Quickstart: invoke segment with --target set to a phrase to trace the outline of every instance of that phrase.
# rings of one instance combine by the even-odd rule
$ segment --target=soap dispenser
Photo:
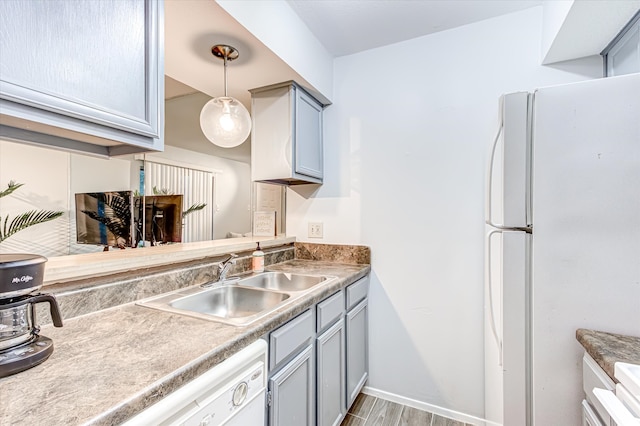
[[[252,253],[252,270],[254,273],[259,272],[263,272],[264,270],[264,253],[261,249],[258,241],[256,250]]]

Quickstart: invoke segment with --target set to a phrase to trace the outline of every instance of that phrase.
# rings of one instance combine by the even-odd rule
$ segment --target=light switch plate
[[[323,223],[321,222],[309,222],[308,225],[308,237],[311,238],[323,238]]]

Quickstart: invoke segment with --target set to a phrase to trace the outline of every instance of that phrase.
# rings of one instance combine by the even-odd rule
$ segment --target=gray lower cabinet
[[[106,156],[163,149],[164,73],[163,52],[164,0],[109,0],[91,1],[59,0],[53,1],[31,0],[27,1],[0,1],[0,26],[3,30],[0,47],[4,59],[0,68],[0,137]]]
[[[341,316],[339,321],[318,337],[316,341],[317,361],[317,387],[318,391],[317,410],[318,426],[326,426],[339,425],[346,414],[345,399],[346,386],[345,381],[345,333],[344,320]]]
[[[267,399],[269,424],[282,426],[295,425],[313,425],[315,421],[315,389],[316,385],[315,354],[314,344],[315,338],[315,308],[305,311],[269,334],[269,368],[268,395]]]
[[[269,366],[268,417],[270,426],[296,426],[300,425],[339,426],[368,378],[368,277],[365,277],[331,295],[269,334]]]
[[[315,418],[315,371],[313,345],[308,345],[304,350],[269,379],[269,394],[271,398],[269,408],[269,419],[270,425],[313,425]]]
[[[346,381],[347,403],[347,407],[351,406],[366,381],[368,377],[368,299],[365,299],[346,313],[346,367],[347,377]]]

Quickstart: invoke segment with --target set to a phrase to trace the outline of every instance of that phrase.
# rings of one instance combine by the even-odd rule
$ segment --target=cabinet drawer
[[[317,331],[319,334],[341,317],[344,312],[344,296],[342,291],[340,291],[321,302],[317,306]]]
[[[270,370],[275,368],[294,355],[303,347],[310,343],[314,334],[315,325],[312,310],[307,310],[286,324],[271,333],[269,345],[270,355],[269,364]]]
[[[359,302],[364,299],[367,295],[368,289],[368,278],[363,278],[356,282],[357,283],[352,284],[346,288],[346,309],[348,310],[355,306]]]
[[[607,389],[605,390],[615,391],[615,384],[593,358],[586,353],[583,355],[583,389],[586,395],[586,399],[594,409],[604,424],[611,424],[610,417],[605,409],[593,393],[593,388]]]

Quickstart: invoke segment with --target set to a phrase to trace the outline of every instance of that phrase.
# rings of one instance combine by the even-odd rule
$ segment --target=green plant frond
[[[153,194],[156,195],[174,195],[173,192],[166,188],[159,189],[155,186],[153,186]]]
[[[128,191],[120,191],[113,193],[91,193],[87,194],[105,205],[105,210],[104,215],[108,217],[115,217],[128,224],[130,223],[131,217],[131,201],[130,197],[131,193]],[[82,213],[89,214],[85,209]],[[93,212],[98,218],[97,212]],[[95,219],[92,215],[91,217]]]
[[[8,188],[0,192],[0,198],[9,195],[15,191],[19,188],[25,184],[17,183],[15,181],[11,180],[8,184]]]
[[[130,218],[122,218],[111,213],[105,211],[105,215],[99,215],[97,212],[84,210],[82,212],[91,218],[105,225],[109,231],[117,237],[128,238],[130,231]]]
[[[183,218],[187,216],[187,215],[197,211],[201,210],[205,208],[207,204],[205,203],[195,203],[182,213],[182,216]]]
[[[65,213],[61,211],[32,210],[15,217],[8,223],[9,215],[5,218],[0,236],[0,243],[14,234],[28,227],[56,219]]]

